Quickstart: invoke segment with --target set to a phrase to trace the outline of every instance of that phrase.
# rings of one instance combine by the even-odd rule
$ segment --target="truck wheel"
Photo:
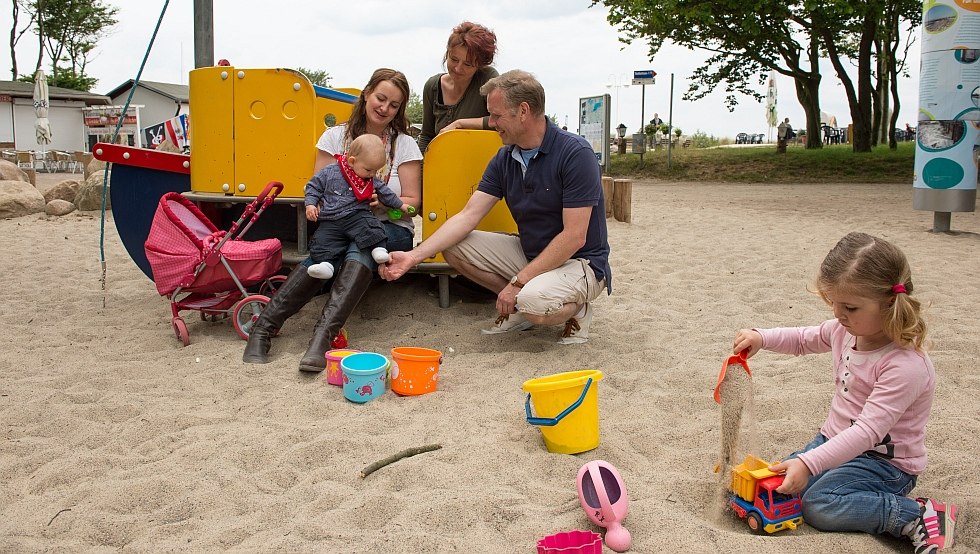
[[[753,533],[758,534],[763,534],[764,532],[762,521],[758,515],[754,513],[749,513],[746,518],[746,523]]]

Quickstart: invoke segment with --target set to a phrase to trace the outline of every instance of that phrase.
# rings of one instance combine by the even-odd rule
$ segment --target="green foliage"
[[[673,131],[675,135],[675,136],[679,138],[682,134],[682,130],[678,127],[674,127]]]
[[[718,138],[703,131],[699,130],[695,131],[693,135],[691,135],[692,146],[695,148],[707,148],[720,145],[720,142]]]
[[[666,123],[662,123],[659,127],[661,134],[666,135],[668,134],[670,130],[670,126]]]
[[[651,124],[647,124],[644,128],[644,132],[647,136],[651,136],[655,135],[658,130],[658,126]]]
[[[423,106],[421,98],[415,91],[410,92],[410,97],[406,109],[406,114],[411,124],[421,124],[423,119]]]
[[[77,0],[31,0],[20,4],[32,19],[34,32],[39,37],[43,52],[50,61],[50,84],[89,92],[98,80],[85,74],[88,59],[95,49],[100,39],[107,35],[118,22],[116,15],[119,9],[100,0],[81,2]]]
[[[297,71],[307,77],[307,78],[312,84],[329,88],[332,78],[327,71],[319,69],[312,69],[300,67],[296,67],[296,72]]]
[[[637,179],[657,179],[691,181],[716,181],[758,183],[791,183],[803,185],[807,183],[912,183],[915,148],[915,142],[901,142],[895,151],[881,145],[870,152],[855,153],[850,145],[831,145],[818,150],[790,146],[785,154],[776,153],[774,144],[766,147],[744,148],[672,148],[671,167],[667,168],[666,148],[647,151],[641,167],[638,154],[618,155],[614,153],[610,156],[608,174],[617,177],[631,177]],[[698,133],[694,134],[691,144],[696,145]]]

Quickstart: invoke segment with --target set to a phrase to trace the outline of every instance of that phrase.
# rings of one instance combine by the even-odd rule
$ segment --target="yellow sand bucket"
[[[528,393],[525,408],[528,423],[539,426],[548,452],[571,454],[583,452],[597,448],[599,444],[598,407],[598,383],[603,377],[603,372],[596,370],[581,370],[532,379],[524,382],[521,388]],[[532,403],[536,412],[538,416],[532,416]]]

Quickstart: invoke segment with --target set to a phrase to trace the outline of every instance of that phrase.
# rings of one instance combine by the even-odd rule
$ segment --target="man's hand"
[[[516,298],[520,289],[508,283],[501,291],[498,295],[496,306],[499,314],[506,315],[516,313]]]
[[[319,208],[315,205],[307,205],[305,209],[306,213],[306,217],[309,221],[313,221],[313,222],[317,221],[319,213]]]
[[[395,281],[416,266],[419,262],[413,252],[394,251],[389,253],[391,258],[389,262],[378,266],[379,276],[388,281]]]

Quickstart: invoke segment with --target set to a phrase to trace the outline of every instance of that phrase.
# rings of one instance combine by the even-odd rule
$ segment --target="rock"
[[[2,180],[0,184],[0,218],[13,218],[43,212],[45,208],[44,197],[35,187],[28,182],[16,180]]]
[[[90,176],[99,172],[105,169],[107,164],[103,161],[93,158],[88,164],[85,169],[85,175]]]
[[[70,203],[73,202],[81,185],[77,180],[65,180],[58,183],[48,190],[43,195],[46,202],[50,202],[55,199],[60,199]]]
[[[45,207],[45,212],[47,215],[58,216],[63,216],[75,211],[76,207],[73,203],[65,200],[56,198],[48,202]]]
[[[0,160],[0,181],[17,181],[30,182],[27,173],[15,164],[7,160]]]
[[[102,170],[94,173],[88,177],[80,187],[74,201],[74,203],[79,211],[88,211],[101,210],[103,193],[103,183],[106,171]],[[111,209],[111,204],[109,196],[109,192],[107,189],[106,194],[106,210]]]

